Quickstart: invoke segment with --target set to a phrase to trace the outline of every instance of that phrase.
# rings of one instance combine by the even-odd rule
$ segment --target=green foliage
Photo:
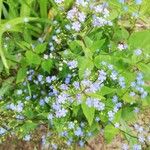
[[[41,63],[41,59],[40,56],[31,51],[27,51],[25,55],[26,55],[27,62],[29,65],[34,64],[39,65]]]
[[[2,96],[7,93],[8,93],[10,89],[12,89],[13,86],[12,86],[14,79],[14,77],[11,77],[5,80],[4,81],[2,84],[2,85],[0,89],[0,96]]]
[[[60,136],[65,143],[78,144],[82,147],[82,142],[85,143],[93,136],[98,134],[101,129],[104,130],[104,135],[106,142],[110,143],[117,134],[122,134],[128,142],[131,150],[135,144],[140,143],[138,139],[139,135],[132,131],[132,127],[137,119],[138,109],[142,109],[149,106],[150,102],[149,88],[150,74],[150,31],[147,27],[149,23],[148,16],[150,13],[148,0],[144,0],[142,4],[138,4],[134,1],[127,1],[120,3],[116,0],[108,1],[108,7],[106,1],[88,1],[81,4],[77,1],[69,0],[60,1],[54,0],[6,0],[4,1],[0,0],[0,13],[1,17],[0,24],[0,111],[1,115],[0,121],[0,137],[12,131],[19,137],[26,139],[25,137],[32,134],[40,125],[44,125],[47,129],[47,133],[51,132],[52,134]],[[139,28],[143,24],[143,28]],[[62,147],[57,148],[62,150]]]
[[[85,116],[88,121],[89,125],[91,126],[92,125],[95,113],[95,109],[93,108],[89,108],[84,102],[82,105],[82,109]]]
[[[23,82],[26,77],[27,68],[23,68],[25,67],[21,68],[18,70],[17,76],[16,83]]]
[[[43,70],[48,72],[49,74],[53,66],[53,61],[51,60],[44,60],[41,65],[41,66],[43,69]]]
[[[119,130],[117,129],[112,125],[107,125],[104,130],[104,136],[106,139],[108,143],[110,143],[114,137],[118,134]]]

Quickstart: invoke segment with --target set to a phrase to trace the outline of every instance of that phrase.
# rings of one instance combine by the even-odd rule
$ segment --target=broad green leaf
[[[117,28],[113,36],[113,37],[116,42],[122,40],[126,40],[129,36],[129,35],[128,31],[124,28],[118,28],[120,29]]]
[[[100,112],[99,117],[100,117],[100,121],[103,123],[108,123],[108,115],[103,112]]]
[[[103,40],[98,40],[93,42],[93,44],[90,48],[93,53],[97,51],[97,50],[101,50],[102,47],[105,42],[105,39],[101,39]]]
[[[48,0],[39,0],[40,8],[40,14],[42,18],[47,18],[47,14],[49,13],[47,11],[48,7],[47,9],[48,4]]]
[[[41,59],[40,56],[31,51],[27,51],[25,55],[26,55],[27,62],[29,65],[33,64],[37,64],[37,65],[41,63]]]
[[[92,52],[83,41],[79,41],[78,39],[77,43],[81,46],[85,56],[87,59],[92,59],[92,54],[93,56]]]
[[[72,41],[68,43],[70,48],[71,52],[75,54],[80,54],[84,51],[82,51],[82,47],[80,46],[76,40],[74,41]]]
[[[130,96],[129,93],[127,93],[123,95],[122,100],[127,103],[133,103],[137,100],[136,99]]]
[[[92,59],[89,59],[85,57],[80,57],[78,62],[79,66],[78,64],[79,68],[79,76],[80,78],[84,78],[85,72],[87,69],[92,70],[94,66]]]
[[[2,83],[2,87],[0,89],[0,96],[2,96],[9,91],[12,87],[12,82],[14,81],[14,77],[11,77],[7,79]]]
[[[65,118],[60,118],[62,119],[57,119],[53,120],[53,122],[57,132],[60,132],[58,133],[62,132],[65,126],[66,120]]]
[[[85,94],[87,95],[94,98],[99,98],[97,99],[101,100],[105,99],[105,96],[104,98],[100,92],[97,93],[89,93]]]
[[[28,69],[23,67],[19,69],[17,75],[16,83],[23,82],[27,74],[26,75],[27,70]]]
[[[134,112],[134,108],[130,107],[124,107],[126,108],[122,108],[122,111],[121,118],[126,121],[130,123],[136,122],[134,121],[137,119],[135,113]]]
[[[29,120],[25,122],[21,128],[21,132],[22,131],[24,135],[28,134],[32,131],[35,130],[38,124],[33,122],[30,120]]]
[[[138,143],[138,141],[136,137],[138,137],[132,133],[132,131],[128,125],[124,120],[121,120],[121,127],[124,132],[125,130],[124,135],[129,142],[129,144],[132,148],[133,146],[133,145]],[[133,135],[135,137],[132,137]],[[130,136],[131,134],[132,136]],[[129,134],[130,134],[130,135],[129,136]]]
[[[150,81],[150,63],[148,64],[141,63],[137,64],[138,69],[142,72],[144,73],[144,79],[148,81]]]
[[[45,50],[46,52],[46,49],[47,43],[41,43],[43,44],[38,44],[35,48],[35,52],[38,54],[40,54],[44,52]]]
[[[53,66],[53,61],[49,59],[50,60],[44,60],[41,65],[44,71],[48,71],[46,72],[50,73],[51,69]]]
[[[31,119],[35,117],[36,115],[36,113],[31,109],[33,108],[25,108],[24,113],[25,116],[29,119]]]
[[[129,44],[134,48],[137,49],[135,48],[140,48],[146,51],[147,52],[149,52],[150,46],[149,42],[150,40],[150,30],[146,29],[148,30],[145,30],[133,33],[130,38],[129,40]]]
[[[111,57],[108,55],[99,55],[95,57],[94,60],[94,65],[98,68],[100,68],[100,65],[102,61],[105,61],[109,63],[110,62],[111,64]]]
[[[115,115],[113,121],[111,122],[115,123],[119,123],[121,118],[122,113],[122,109],[120,109]]]
[[[82,103],[82,106],[81,104],[83,112],[90,126],[92,125],[95,113],[95,108],[93,107],[89,108],[91,107],[89,107],[84,103]]]
[[[102,95],[106,95],[109,94],[117,92],[116,91],[116,89],[107,87],[108,86],[104,86],[100,89],[99,93]]]
[[[86,45],[89,49],[93,44],[93,42],[87,35],[84,39]]]
[[[25,17],[30,16],[31,8],[32,5],[31,5],[33,1],[34,0],[22,0],[21,2],[21,6],[20,15],[21,17]]]
[[[119,132],[119,130],[112,125],[110,124],[111,125],[107,125],[104,130],[104,136],[106,140],[107,143],[109,143],[114,139],[112,138],[116,138],[115,137]]]

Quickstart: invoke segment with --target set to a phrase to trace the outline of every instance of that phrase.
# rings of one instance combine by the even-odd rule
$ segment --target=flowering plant
[[[137,25],[139,20],[146,20],[141,12],[142,2],[141,0],[129,2],[122,0],[117,1],[113,0],[107,2],[103,1],[87,0],[39,0],[38,5],[34,0],[25,2],[15,1],[17,9],[21,4],[20,14],[11,8],[9,2],[0,2],[4,7],[0,32],[0,53],[1,57],[0,64],[1,79],[0,98],[0,111],[1,115],[0,122],[0,133],[1,137],[14,134],[27,141],[31,139],[33,131],[41,125],[45,125],[48,129],[47,138],[50,132],[56,134],[63,139],[69,147],[75,143],[82,147],[87,144],[90,138],[102,132],[107,142],[109,142],[118,134],[123,134],[129,143],[129,147],[135,150],[141,149],[142,145],[148,145],[150,141],[150,137],[147,136],[148,132],[142,134],[143,128],[136,124],[137,133],[131,131],[130,127],[139,111],[145,107],[149,106],[150,99],[149,94],[150,61],[149,48],[150,31],[146,29],[141,31],[137,31]],[[51,145],[53,149],[57,149],[57,141],[53,141]],[[126,145],[124,149],[127,149],[128,145]]]

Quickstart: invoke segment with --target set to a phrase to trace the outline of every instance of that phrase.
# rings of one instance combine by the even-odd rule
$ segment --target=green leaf
[[[146,51],[149,52],[150,46],[149,42],[150,44],[150,30],[145,30],[137,32],[136,32],[132,34],[129,40],[130,47],[131,46],[134,48],[142,48]]]
[[[87,95],[94,98],[99,98],[97,99],[101,100],[105,99],[105,96],[104,98],[100,92],[98,93],[89,93],[85,94]]]
[[[86,58],[84,57],[80,57],[78,62],[79,66],[79,76],[80,78],[84,78],[84,76],[86,69],[92,70],[94,66],[94,65],[91,59]]]
[[[8,92],[12,87],[12,82],[14,81],[14,77],[11,77],[7,79],[2,83],[2,87],[0,89],[0,96],[2,96]]]
[[[108,86],[104,86],[100,89],[99,93],[102,95],[106,95],[109,94],[117,92],[116,91],[116,89],[107,87]]]
[[[24,114],[28,119],[32,119],[37,115],[35,111],[30,107],[31,108],[27,107],[29,108],[25,108],[24,113]]]
[[[90,48],[93,53],[97,51],[97,50],[101,50],[102,47],[105,42],[105,39],[101,39],[101,40],[94,41],[92,46]]]
[[[95,108],[93,107],[89,108],[91,107],[89,107],[84,103],[82,103],[82,106],[81,104],[83,112],[90,126],[92,125],[95,113]]]
[[[81,46],[85,56],[87,59],[92,59],[92,52],[87,46],[84,42],[80,41],[77,41],[77,43]]]
[[[1,60],[0,61],[0,74],[2,72],[3,68],[3,64]]]
[[[133,102],[131,103],[135,102],[135,99],[128,94],[130,93],[127,93],[123,95],[122,100],[127,103],[130,103]]]
[[[137,138],[134,138],[137,136],[133,134],[133,132],[126,122],[123,120],[121,120],[121,126],[122,130],[126,132],[126,133],[124,133],[124,135],[129,142],[129,144],[132,148],[134,144],[138,143],[138,142]],[[136,136],[134,137],[130,136],[130,135]],[[126,134],[127,133],[128,133],[131,135]]]
[[[24,135],[29,134],[31,131],[35,130],[38,124],[33,122],[30,120],[29,120],[25,122],[21,128],[22,131]]]
[[[40,8],[40,13],[42,18],[47,18],[47,14],[49,13],[47,11],[48,7],[47,9],[48,4],[47,6],[48,2],[48,0],[39,0]]]
[[[119,132],[119,130],[112,125],[110,124],[111,125],[107,125],[104,130],[104,136],[108,144],[109,143],[113,140],[113,139]]]
[[[148,64],[141,63],[137,64],[138,69],[142,72],[144,73],[144,79],[148,81],[150,81],[150,63]]]
[[[40,59],[39,55],[36,54],[31,51],[27,51],[25,55],[26,55],[26,58],[29,65],[33,64],[37,64],[37,65],[41,63],[41,57]]]
[[[122,113],[122,109],[120,109],[115,115],[113,121],[111,122],[115,123],[119,123],[121,118]]]
[[[88,48],[92,47],[93,43],[93,42],[87,35],[84,39],[85,43]]]
[[[47,43],[41,43],[43,44],[39,44],[35,47],[35,51],[38,55],[39,54],[43,53],[46,49]]]
[[[33,1],[34,0],[25,0],[27,1],[22,0],[21,3],[21,5],[20,16],[25,17],[30,16],[30,12],[31,10],[30,9],[32,5],[31,5]]]
[[[130,107],[124,107],[126,108],[122,108],[122,111],[121,118],[126,121],[130,123],[131,123],[135,122],[137,118],[136,117],[135,113],[134,112],[134,108]]]
[[[126,40],[129,36],[129,35],[128,31],[124,28],[118,28],[120,29],[117,28],[115,32],[113,38],[114,36],[114,39],[116,42],[122,40]]]
[[[78,43],[76,40],[74,41],[72,41],[68,43],[70,48],[71,52],[75,54],[79,54],[82,53],[82,48]]]
[[[23,82],[26,76],[27,68],[23,68],[25,67],[21,68],[18,70],[17,76],[16,83]]]
[[[46,72],[50,73],[51,69],[53,66],[53,61],[49,59],[50,60],[44,60],[41,65],[44,71],[48,71]]]
[[[108,55],[99,55],[95,57],[94,60],[94,65],[98,68],[100,68],[100,63],[103,61],[107,61],[105,62],[111,63],[111,57]]]
[[[62,118],[60,119],[55,119],[53,122],[57,132],[60,132],[58,133],[62,132],[65,126],[66,120],[67,122],[66,118]]]

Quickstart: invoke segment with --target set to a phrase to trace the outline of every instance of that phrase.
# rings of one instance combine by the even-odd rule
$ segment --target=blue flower
[[[82,147],[84,146],[84,143],[81,139],[79,142],[79,146]]]
[[[113,103],[116,103],[118,100],[118,96],[114,95],[112,99]]]
[[[124,4],[125,2],[125,0],[117,0],[120,2],[118,3]]]
[[[131,92],[128,94],[132,97],[134,97],[136,95],[135,92]]]
[[[93,100],[91,98],[87,98],[86,103],[86,104],[88,107],[92,107],[93,105]]]
[[[73,82],[73,86],[74,86],[76,90],[80,89],[80,85],[79,82],[75,81]]]
[[[138,6],[139,5],[142,3],[142,0],[135,0],[135,2]]]
[[[140,49],[136,49],[134,52],[134,53],[136,56],[140,56],[142,54],[142,50]]]
[[[83,136],[83,132],[79,126],[74,132],[75,135],[79,137]]]
[[[71,78],[70,77],[66,77],[65,80],[65,84],[69,84],[71,80]]]
[[[57,118],[65,117],[67,113],[67,110],[63,108],[60,109],[55,112]]]
[[[100,120],[99,116],[98,118],[97,116],[95,119],[96,122],[99,122]]]
[[[48,116],[48,120],[52,120],[53,119],[53,115],[50,113]]]
[[[142,149],[141,145],[136,144],[134,145],[133,146],[133,150],[142,150]]]
[[[31,137],[30,135],[26,135],[23,139],[25,141],[30,141]]]
[[[45,101],[42,99],[41,98],[39,103],[42,107],[43,106],[45,105]]]
[[[72,69],[77,68],[78,64],[78,62],[74,60],[73,61],[69,61],[68,63],[69,69]]]
[[[26,96],[25,99],[26,101],[27,99],[27,101],[31,99],[31,97],[30,96]]]
[[[7,130],[1,127],[0,130],[0,135],[3,135],[6,131]]]
[[[66,143],[69,147],[72,143],[73,142],[69,139]]]
[[[58,148],[57,144],[53,144],[55,143],[51,144],[53,150],[57,150]]]
[[[37,77],[39,82],[41,82],[43,78],[43,75],[38,75]]]
[[[46,81],[47,83],[51,83],[51,81],[52,81],[50,76],[48,76],[47,78],[46,76]]]
[[[20,95],[24,92],[21,90],[17,90],[17,94]]]
[[[68,127],[70,129],[74,129],[74,125],[76,125],[72,122],[69,122]]]

